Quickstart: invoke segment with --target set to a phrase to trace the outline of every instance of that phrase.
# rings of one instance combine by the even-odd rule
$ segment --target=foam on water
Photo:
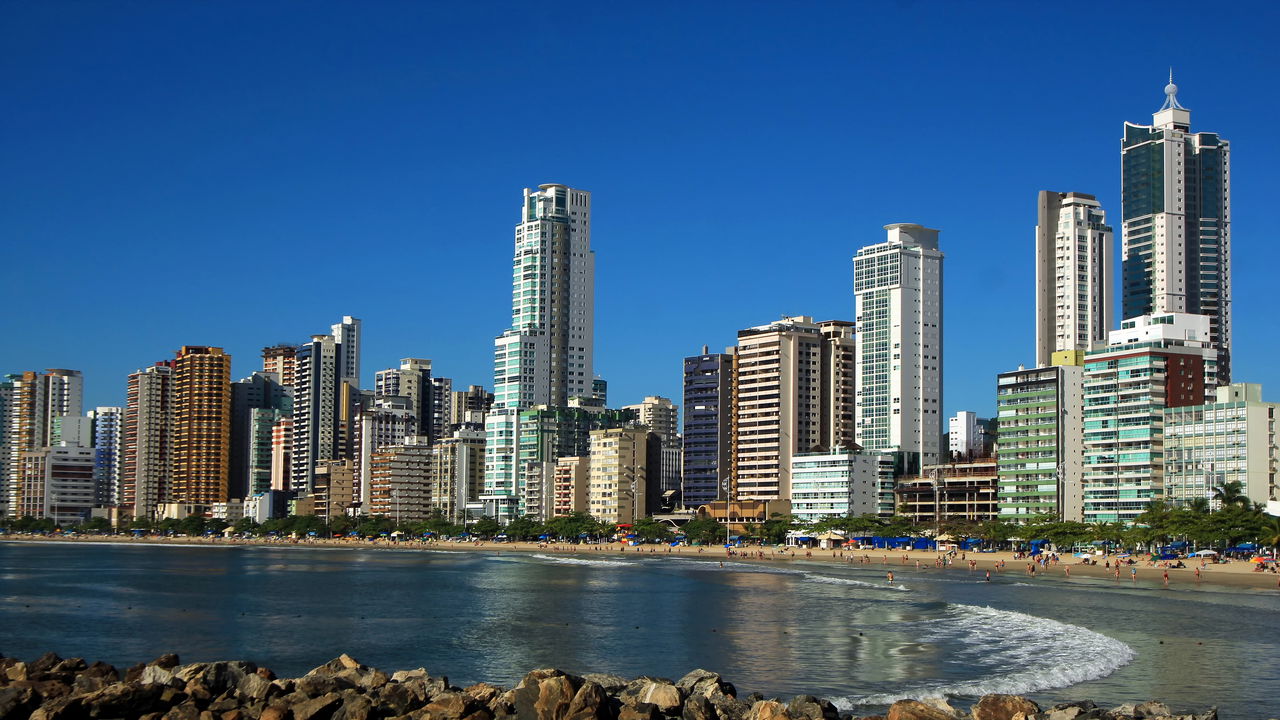
[[[861,705],[885,705],[907,698],[954,696],[979,696],[991,693],[1022,695],[1043,690],[1066,687],[1107,676],[1134,658],[1135,652],[1125,643],[1082,627],[1012,611],[965,605],[950,605],[947,619],[907,624],[907,629],[919,628],[918,640],[958,648],[950,654],[956,662],[989,668],[988,674],[967,681],[925,684],[892,693],[836,698],[835,703],[846,710]]]
[[[878,589],[884,589],[900,591],[908,591],[907,587],[896,583],[892,585],[886,584],[880,584],[844,578],[826,576],[813,573],[803,573],[807,579],[816,582],[826,584],[848,585]]]
[[[565,564],[595,566],[606,567],[631,566],[633,563],[627,561],[615,560],[594,560],[582,558],[566,557],[560,557],[535,553],[528,557],[536,558],[558,564]]]
[[[807,570],[774,567],[749,563],[730,561],[724,562],[720,565],[714,564],[715,560],[700,560],[678,559],[674,562],[699,565],[702,569],[731,569],[737,572],[764,574],[787,575],[795,576],[806,580],[824,584],[847,585],[883,590],[908,591],[907,587],[897,583],[892,585],[823,575]]]

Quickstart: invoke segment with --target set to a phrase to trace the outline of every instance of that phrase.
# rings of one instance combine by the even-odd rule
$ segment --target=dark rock
[[[15,718],[22,717],[39,705],[38,700],[33,690],[28,687],[6,687],[0,689],[0,718]]]
[[[54,652],[48,652],[36,660],[28,664],[28,672],[32,674],[50,671],[64,660]]]
[[[685,701],[682,707],[681,717],[685,720],[717,720],[716,709],[705,696],[698,694],[692,694]]]
[[[1214,707],[1210,707],[1205,713],[1195,716],[1196,720],[1218,720],[1218,712],[1216,706]]]
[[[400,683],[391,683],[379,689],[376,693],[370,695],[371,700],[378,706],[385,715],[392,717],[406,714],[412,709],[425,704],[425,699],[416,695],[408,685]]]
[[[788,706],[788,714],[794,718],[807,718],[811,720],[839,720],[839,711],[831,702],[808,695],[801,695],[792,699]]]
[[[165,653],[148,664],[167,669],[171,669],[176,667],[180,664],[180,660],[178,654],[169,653]]]
[[[297,704],[292,705],[291,709],[294,720],[329,720],[333,714],[342,704],[342,697],[334,691],[318,697],[309,699]]]
[[[166,697],[171,700],[175,697],[168,693],[166,688],[156,685],[145,685],[133,683],[118,683],[81,697],[83,705],[88,708],[95,717],[109,718],[118,717],[138,717],[147,713],[165,711],[171,703],[166,701]]]
[[[619,711],[618,720],[659,720],[660,714],[656,706],[649,703],[640,703],[632,705],[623,705]]]
[[[611,706],[611,699],[603,687],[593,681],[584,680],[572,700],[562,720],[612,720],[614,713]]]
[[[146,667],[146,663],[139,663],[126,669],[123,681],[128,683],[137,682]]]
[[[750,705],[753,705],[758,702],[765,700],[764,696],[757,692],[753,692],[742,699]]]
[[[627,679],[617,675],[602,673],[589,673],[582,676],[583,680],[595,683],[600,686],[608,693],[612,695],[619,693],[626,687],[629,682]]]
[[[954,720],[953,716],[937,708],[915,700],[901,700],[891,705],[885,716],[885,720]]]
[[[308,672],[306,676],[318,676],[316,675],[330,676],[334,675],[345,670],[365,668],[361,663],[344,653],[337,658]]]
[[[344,694],[342,706],[332,715],[332,720],[368,720],[377,716],[376,711],[368,696],[352,692],[349,696]]]
[[[249,720],[249,716],[241,709],[238,708],[224,712],[219,716],[219,720]]]
[[[275,673],[269,669],[264,667],[258,667],[255,671],[256,674],[264,679],[269,681],[277,679]]]
[[[88,717],[87,713],[80,698],[65,697],[45,702],[30,714],[29,720],[81,720]]]
[[[273,689],[279,691],[278,687],[257,673],[244,676],[236,686],[236,693],[242,697],[254,700],[265,700],[270,696]]]
[[[424,720],[461,720],[481,709],[487,710],[474,699],[464,693],[446,692],[438,695],[420,711],[420,717]]]
[[[119,673],[115,667],[109,664],[99,661],[95,661],[94,663],[86,667],[81,674],[82,677],[99,678],[109,682],[118,682],[120,677]]]
[[[319,697],[330,693],[334,693],[342,689],[348,689],[356,686],[345,679],[340,679],[334,675],[308,675],[296,680],[294,686],[295,692],[302,693],[311,698]]]
[[[163,715],[164,720],[200,720],[201,711],[194,701],[188,701],[171,708]]]
[[[1016,714],[1021,713],[1026,717],[1041,711],[1036,703],[1020,696],[1001,694],[989,694],[984,696],[969,710],[973,720],[1013,720]]]
[[[220,714],[237,709],[241,706],[241,701],[232,691],[218,697],[208,704],[205,709],[216,714]]]
[[[260,714],[258,720],[290,720],[292,714],[289,707],[285,705],[277,704],[265,708]]]
[[[502,699],[510,704],[519,720],[561,720],[567,714],[569,706],[583,682],[581,678],[567,674],[557,669],[538,669],[527,674],[516,687],[503,695]]]

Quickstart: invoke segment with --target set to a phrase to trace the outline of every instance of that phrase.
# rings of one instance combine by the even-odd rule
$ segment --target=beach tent
[[[918,550],[931,550],[936,549],[936,542],[927,538],[917,538],[912,544],[912,548]]]
[[[1191,554],[1198,556],[1216,556],[1218,553],[1212,550],[1202,550]]]

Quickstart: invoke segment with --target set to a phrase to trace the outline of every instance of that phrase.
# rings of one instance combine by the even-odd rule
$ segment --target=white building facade
[[[1165,498],[1180,504],[1199,498],[1214,500],[1215,490],[1230,482],[1239,482],[1251,502],[1263,504],[1277,500],[1276,476],[1278,452],[1275,423],[1278,403],[1262,402],[1262,385],[1241,383],[1217,387],[1215,402],[1207,404],[1172,408],[1166,411],[1164,421],[1165,470],[1164,479]]]
[[[1106,224],[1106,216],[1095,197],[1084,193],[1041,191],[1038,198],[1038,223],[1036,229],[1036,315],[1037,367],[1052,365],[1052,353],[1062,351],[1086,351],[1106,344],[1107,333],[1113,326],[1113,268],[1114,242],[1112,229]]]
[[[811,525],[827,517],[835,516],[888,515],[893,514],[894,496],[894,461],[892,455],[871,453],[865,454],[839,448],[831,452],[799,453],[792,457],[790,467],[792,513],[800,525]]]

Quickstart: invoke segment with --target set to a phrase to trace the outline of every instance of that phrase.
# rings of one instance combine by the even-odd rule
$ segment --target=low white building
[[[812,524],[828,516],[892,514],[894,491],[894,464],[892,455],[871,453],[865,454],[839,448],[829,452],[795,454],[791,460],[791,493],[792,513],[800,524]]]

